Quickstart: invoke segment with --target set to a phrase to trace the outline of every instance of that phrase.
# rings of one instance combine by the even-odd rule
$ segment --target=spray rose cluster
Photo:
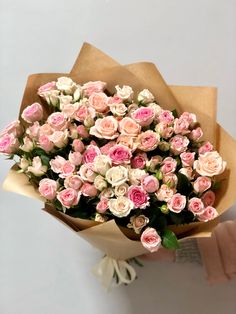
[[[209,142],[202,141],[203,132],[198,122],[195,114],[186,112],[180,114],[161,108],[150,91],[145,88],[136,95],[130,86],[116,86],[116,93],[111,95],[106,89],[106,83],[98,81],[79,85],[68,77],[61,77],[38,88],[38,94],[42,99],[42,103],[34,103],[25,108],[21,115],[22,122],[16,121],[7,126],[0,136],[0,152],[12,156],[19,156],[18,166],[20,171],[25,173],[37,187],[39,192],[47,201],[66,214],[103,222],[113,218],[120,225],[133,229],[135,233],[140,234],[142,245],[152,252],[157,251],[161,244],[167,247],[169,242],[164,239],[173,233],[166,231],[171,224],[182,224],[197,221],[206,222],[218,216],[214,204],[215,200],[216,176],[225,171],[226,163]],[[45,106],[50,106],[52,114],[46,116]]]

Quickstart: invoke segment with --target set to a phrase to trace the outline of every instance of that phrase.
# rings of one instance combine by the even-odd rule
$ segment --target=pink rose
[[[207,152],[203,154],[199,155],[198,160],[194,160],[194,168],[200,175],[205,176],[211,177],[223,173],[226,167],[226,162],[222,160],[222,158],[217,151],[213,151],[211,152]]]
[[[77,191],[71,188],[67,188],[63,190],[59,192],[58,191],[57,198],[64,207],[69,208],[73,206],[76,206],[79,202],[81,194]]]
[[[153,193],[157,191],[159,187],[159,182],[157,178],[152,175],[148,175],[144,177],[141,182],[142,182],[142,186],[144,190],[148,193]]]
[[[180,135],[176,135],[170,139],[170,149],[173,154],[178,155],[183,152],[186,151],[189,143],[189,139],[185,136]]]
[[[43,116],[43,110],[42,106],[38,103],[33,103],[33,104],[25,108],[22,113],[21,116],[25,121],[29,123],[33,123],[33,122],[42,120]]]
[[[48,91],[55,90],[56,88],[56,82],[54,81],[50,82],[49,82],[45,84],[40,87],[39,87],[38,91],[38,95],[42,97],[46,96],[45,95],[45,93],[50,92]]]
[[[211,179],[207,177],[201,176],[199,177],[194,181],[193,186],[194,190],[198,193],[202,193],[211,187]]]
[[[94,161],[95,157],[101,154],[100,150],[97,146],[93,145],[88,145],[83,155],[83,163],[92,163]]]
[[[85,148],[83,142],[79,139],[74,139],[72,145],[73,148],[75,152],[79,152],[81,153],[83,152]]]
[[[186,204],[186,196],[182,195],[179,193],[175,194],[174,194],[169,201],[168,200],[167,206],[171,212],[179,213],[185,208]]]
[[[65,118],[70,118],[70,119],[74,117],[74,115],[77,110],[79,106],[79,104],[77,103],[71,103],[65,104],[61,103],[60,108],[61,111]]]
[[[80,168],[79,173],[81,177],[84,181],[93,182],[94,182],[94,180],[96,176],[95,172],[94,171],[94,167],[93,163],[85,163],[87,164],[83,164]]]
[[[49,139],[56,147],[61,148],[66,146],[68,142],[68,130],[64,130],[66,131],[55,131],[51,136],[50,134]]]
[[[55,112],[48,116],[47,123],[55,130],[61,131],[65,129],[67,126],[67,121],[64,116],[61,112]]]
[[[7,133],[1,137],[0,138],[0,153],[7,154],[14,154],[18,149],[20,144],[19,143],[18,139],[12,133],[10,134]]]
[[[80,137],[81,136],[83,138],[87,138],[89,137],[89,133],[87,129],[84,125],[80,125],[77,127],[77,131]]]
[[[0,133],[0,137],[1,137],[6,134],[12,134],[16,137],[18,137],[22,134],[23,130],[22,126],[21,125],[19,120],[15,120],[17,121],[14,121],[7,125],[4,130]]]
[[[103,197],[97,204],[96,207],[97,212],[101,213],[101,214],[105,213],[108,208],[108,205],[109,199]]]
[[[159,201],[163,201],[167,202],[171,200],[171,199],[174,194],[174,190],[166,185],[167,184],[162,184],[158,191],[156,192],[156,196]]]
[[[204,154],[204,153],[213,151],[213,147],[214,148],[212,144],[209,142],[205,142],[204,145],[201,146],[198,151],[199,154]]]
[[[108,155],[109,152],[111,148],[115,145],[116,145],[116,142],[114,141],[109,141],[109,142],[101,147],[100,150],[103,155]]]
[[[128,197],[133,203],[135,208],[139,208],[143,209],[147,207],[149,204],[149,197],[146,191],[140,186],[131,186],[128,191]]]
[[[48,135],[46,136],[52,135],[54,131],[50,125],[46,123],[42,125],[41,125],[39,130],[39,134],[42,135]]]
[[[109,109],[108,102],[108,98],[106,94],[101,92],[99,93],[95,93],[91,94],[89,98],[89,102],[90,106],[96,110],[96,112],[101,113],[106,113]]]
[[[141,236],[141,242],[144,247],[151,252],[155,252],[158,251],[158,250],[161,245],[161,238],[158,234],[156,230],[153,228],[148,227],[148,228],[145,229]]]
[[[80,176],[76,175],[70,175],[72,176],[67,176],[64,181],[64,186],[67,188],[71,188],[75,190],[79,190],[81,187],[83,183],[82,178],[81,180]]]
[[[194,198],[189,199],[188,204],[188,210],[192,212],[194,214],[200,215],[201,214],[204,212],[204,205],[201,199],[196,197],[192,197]]]
[[[187,112],[185,112],[181,114],[180,118],[183,119],[184,119],[190,124],[197,122],[197,119],[195,114]]]
[[[46,151],[47,152],[49,152],[53,150],[54,144],[52,143],[47,135],[40,135],[39,138],[38,142],[39,142],[40,147]]]
[[[171,157],[167,157],[162,161],[162,165],[160,169],[161,171],[164,175],[167,174],[175,172],[177,165],[177,161]]]
[[[109,156],[111,160],[114,165],[117,165],[125,163],[125,164],[129,163],[132,156],[130,149],[125,146],[118,144],[119,145],[114,145],[109,151],[108,157]]]
[[[202,195],[201,199],[205,207],[209,206],[213,206],[213,205],[215,201],[215,193],[212,191],[210,190],[206,192]]]
[[[190,153],[192,152],[184,152],[180,154],[181,161],[183,166],[185,167],[192,166],[195,158],[195,154],[194,152]]]
[[[65,178],[72,175],[75,170],[75,165],[71,163],[69,162],[71,161],[66,161],[63,165],[61,169],[61,174],[60,172],[59,177],[64,178]]]
[[[70,163],[76,166],[80,165],[82,161],[82,156],[80,152],[70,152],[69,155],[69,159]]]
[[[155,112],[154,112],[153,108],[149,107],[140,107],[131,114],[131,117],[138,123],[143,127],[144,126],[149,126],[153,121],[155,116]]]
[[[159,134],[150,130],[144,132],[139,135],[137,140],[138,142],[138,148],[143,151],[151,151],[155,149],[158,145],[160,141],[160,139]]]
[[[209,207],[206,207],[203,213],[199,215],[198,216],[198,220],[204,222],[206,222],[212,220],[218,216],[218,214],[215,208],[211,206],[207,206]]]
[[[116,95],[112,96],[114,97],[109,97],[108,102],[109,105],[115,104],[119,104],[122,103],[123,100],[118,96]]]
[[[40,125],[38,121],[35,122],[30,126],[26,129],[26,133],[29,137],[33,139],[37,139],[39,135],[40,129]]]
[[[159,133],[162,138],[166,139],[170,138],[173,134],[174,130],[172,126],[168,126],[170,125],[168,123],[163,121],[164,122],[160,122],[156,125],[155,130],[158,134]]]
[[[55,199],[58,187],[58,183],[55,181],[50,179],[44,178],[46,179],[42,179],[39,183],[39,187],[38,189],[40,194],[44,197],[49,200],[51,200]]]
[[[113,139],[117,138],[119,135],[118,131],[117,133],[118,125],[118,121],[112,116],[105,116],[107,117],[97,119],[94,126],[90,128],[90,134],[95,136],[98,138],[103,138],[112,140]]]
[[[171,111],[167,110],[163,110],[158,117],[159,122],[173,123],[172,122],[174,121],[174,117]]]
[[[144,169],[146,165],[147,160],[147,156],[146,153],[140,153],[135,156],[135,157],[131,159],[131,164],[132,168],[135,168]]]
[[[129,117],[124,117],[119,123],[119,130],[122,135],[126,135],[131,137],[135,137],[139,134],[141,130],[141,126],[131,118]]]
[[[51,168],[53,172],[57,173],[61,173],[63,167],[66,162],[66,160],[64,158],[60,156],[56,156],[53,160],[52,158],[49,163],[50,163]]]
[[[32,166],[29,166],[28,169],[29,172],[33,173],[33,175],[37,176],[41,176],[45,174],[47,171],[47,166],[43,165],[41,160],[39,156],[35,156],[37,157],[34,157],[32,162]]]
[[[203,132],[201,128],[199,127],[195,128],[197,129],[193,129],[189,135],[189,138],[194,141],[199,141],[203,135]]]
[[[96,115],[96,112],[94,108],[87,105],[83,103],[80,103],[74,115],[75,120],[79,121],[80,122],[84,122],[86,118],[90,117],[90,118],[94,119]]]
[[[82,87],[83,92],[84,90],[84,95],[86,96],[90,96],[91,94],[96,93],[102,92],[105,88],[106,87],[106,83],[101,81],[92,81],[85,83]]]
[[[98,191],[93,184],[91,184],[87,182],[85,182],[81,188],[81,191],[84,196],[93,197],[97,195]]]
[[[182,118],[176,118],[174,121],[174,130],[175,134],[179,134],[184,135],[188,133],[190,133],[189,126],[189,124],[187,120]]]

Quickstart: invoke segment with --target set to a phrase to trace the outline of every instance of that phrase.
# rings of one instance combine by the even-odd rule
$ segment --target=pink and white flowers
[[[186,214],[188,220],[204,222],[216,218],[217,212],[214,207],[215,199],[215,177],[225,171],[226,163],[210,142],[200,143],[203,131],[197,122],[195,114],[186,112],[177,117],[175,111],[165,110],[157,104],[151,91],[144,89],[136,96],[131,86],[115,86],[116,91],[114,95],[107,94],[105,82],[98,81],[85,83],[81,86],[68,77],[61,77],[56,80],[43,85],[38,89],[38,94],[51,106],[50,110],[40,103],[36,102],[24,109],[21,116],[26,123],[21,124],[18,120],[8,125],[0,135],[0,153],[19,156],[18,161],[19,171],[25,173],[38,188],[39,193],[52,205],[66,214],[72,212],[78,213],[82,205],[84,212],[88,211],[88,218],[103,222],[113,218],[124,223],[136,233],[141,235],[141,244],[151,252],[157,251],[161,244],[165,245],[163,230],[157,230],[152,227],[158,224],[158,218],[169,223],[174,223],[173,217],[179,215],[184,223]]]

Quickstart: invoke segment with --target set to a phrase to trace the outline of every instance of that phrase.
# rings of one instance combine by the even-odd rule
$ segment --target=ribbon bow
[[[135,277],[136,279],[136,274],[135,270],[127,261],[123,260],[117,260],[108,256],[104,256],[98,264],[93,268],[93,272],[96,277],[98,277],[101,282],[106,289],[109,290],[111,286],[118,286],[122,284],[129,284],[134,281]],[[114,279],[114,278],[116,278],[116,283]]]

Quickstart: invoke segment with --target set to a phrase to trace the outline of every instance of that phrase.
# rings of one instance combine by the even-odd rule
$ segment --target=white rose
[[[124,85],[122,88],[118,85],[115,86],[117,92],[116,93],[117,96],[124,100],[128,100],[130,101],[132,99],[134,91],[133,93],[133,91],[131,87],[129,86]]]
[[[109,156],[100,154],[102,155],[97,155],[94,159],[94,166],[95,172],[97,172],[101,174],[101,175],[105,175],[107,171],[111,168],[112,162]]]
[[[193,178],[193,171],[191,167],[183,167],[185,168],[181,168],[179,171],[180,173],[184,175],[190,180]]]
[[[226,167],[226,162],[222,160],[222,158],[217,151],[211,151],[213,152],[208,152],[199,155],[198,160],[194,160],[194,169],[202,176],[207,176],[211,177],[223,173]]]
[[[60,109],[61,111],[64,110],[64,106],[66,106],[72,103],[73,98],[71,98],[73,97],[68,95],[64,95],[62,96],[58,96],[58,98],[60,102]]]
[[[82,89],[80,85],[77,85],[76,90],[74,92],[73,97],[74,101],[80,100],[78,99],[81,97]]]
[[[100,198],[107,198],[107,199],[112,197],[114,196],[114,192],[112,188],[107,188],[103,190],[100,194]]]
[[[58,78],[58,79],[56,83],[56,87],[61,91],[65,92],[67,94],[72,94],[76,87],[76,85],[71,78],[67,77],[62,77]]]
[[[106,188],[107,188],[107,183],[104,177],[100,175],[96,176],[96,177],[94,181],[94,186],[95,186],[97,190],[101,191]]]
[[[120,103],[116,103],[118,104],[113,104],[109,105],[110,109],[110,111],[114,114],[112,115],[123,116],[126,114],[127,108],[125,105],[126,104]]]
[[[120,185],[124,183],[128,180],[128,169],[122,166],[117,166],[109,169],[106,173],[106,179],[112,186],[116,186]]]
[[[142,102],[144,104],[150,103],[154,101],[154,97],[152,93],[147,89],[145,89],[141,91],[138,95],[138,102]]]
[[[128,216],[130,212],[134,207],[134,206],[133,202],[126,197],[124,196],[119,196],[118,198],[114,199],[110,199],[108,203],[109,208],[113,215],[117,217],[124,217]]]
[[[138,215],[140,216],[132,216],[130,219],[130,223],[126,226],[129,228],[130,228],[134,229],[135,233],[140,234],[141,231],[143,227],[145,227],[149,222],[149,218],[143,215]]]
[[[32,173],[36,176],[40,176],[44,175],[47,171],[47,166],[45,166],[43,165],[41,160],[39,156],[35,156],[37,157],[34,157],[32,162],[32,166],[30,166],[28,167],[28,171]]]
[[[32,149],[33,151],[34,145],[31,139],[27,137],[25,137],[24,139],[23,137],[23,142],[24,144],[20,146],[20,149],[26,152],[30,152]]]
[[[148,103],[148,107],[151,107],[154,111],[155,115],[155,119],[161,114],[163,110],[158,104],[154,103],[150,103],[149,105]]]
[[[108,218],[98,213],[96,213],[95,217],[95,221],[100,222],[105,222],[109,219]]]
[[[146,175],[146,171],[144,170],[138,169],[138,168],[136,169],[129,169],[129,180],[132,185],[139,185],[141,181],[142,177]]]
[[[23,156],[20,160],[20,163],[18,164],[20,168],[24,171],[27,170],[27,169],[29,165],[29,161],[24,157]]]
[[[115,194],[118,198],[118,196],[122,196],[126,195],[126,194],[128,191],[129,185],[126,183],[124,183],[120,185],[115,187]]]

